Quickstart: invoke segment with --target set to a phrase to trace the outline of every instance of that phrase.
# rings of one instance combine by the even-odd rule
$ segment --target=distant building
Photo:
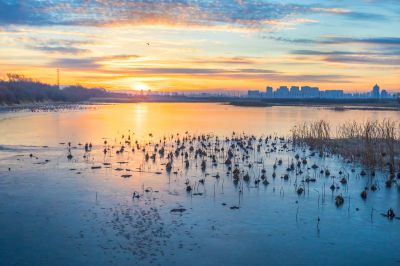
[[[378,99],[381,98],[383,99],[396,98],[397,95],[393,93],[389,93],[386,89],[381,91],[379,86],[376,84],[371,91],[365,92],[345,93],[344,90],[339,89],[327,90],[321,90],[317,87],[305,86],[290,86],[290,90],[288,86],[279,86],[275,91],[271,86],[267,86],[264,91],[261,92],[257,90],[249,90],[246,97],[253,98],[282,98],[280,99],[288,98],[296,99],[307,98],[313,98],[336,99],[361,99],[374,98]]]
[[[380,87],[376,84],[373,88],[371,93],[371,97],[374,98],[379,98],[380,96]]]
[[[289,94],[289,90],[287,86],[280,86],[275,92],[275,97],[280,98],[288,98]]]
[[[380,96],[382,98],[390,98],[390,94],[385,90],[382,90]]]
[[[296,98],[300,97],[300,88],[297,86],[291,86],[290,91],[290,97],[292,98]]]
[[[273,96],[273,88],[269,86],[268,87],[267,85],[266,90],[265,96],[268,98],[272,98]]]
[[[250,98],[260,98],[261,96],[261,94],[259,90],[248,90],[248,92],[247,96]]]
[[[318,98],[320,96],[319,89],[318,87],[303,86],[302,88],[301,86],[301,93],[302,97],[307,98]]]

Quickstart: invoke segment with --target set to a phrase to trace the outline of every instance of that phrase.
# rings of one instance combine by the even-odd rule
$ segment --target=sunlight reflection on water
[[[61,141],[67,142],[90,141],[96,142],[103,138],[108,138],[112,139],[129,130],[135,133],[137,137],[144,138],[150,133],[156,136],[160,136],[189,131],[193,133],[211,133],[221,135],[230,135],[233,131],[259,135],[270,134],[288,135],[293,126],[302,122],[323,119],[330,121],[333,126],[344,121],[354,120],[363,121],[369,119],[380,119],[389,118],[395,120],[400,120],[400,112],[388,111],[377,111],[351,110],[343,112],[338,112],[322,108],[300,107],[271,107],[267,108],[251,107],[237,107],[228,105],[209,103],[139,103],[133,104],[100,105],[93,109],[58,112],[40,113],[34,113],[0,114],[0,116],[16,117],[12,119],[0,119],[0,144],[17,145],[55,145]]]

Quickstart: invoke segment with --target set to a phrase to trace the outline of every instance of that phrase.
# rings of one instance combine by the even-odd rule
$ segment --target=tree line
[[[112,95],[112,94],[101,88],[88,88],[78,85],[68,86],[61,89],[56,85],[47,84],[24,76],[19,74],[7,74],[7,80],[0,80],[0,104],[11,104],[30,103],[51,101],[56,102],[73,102],[86,101],[93,97],[104,97]]]

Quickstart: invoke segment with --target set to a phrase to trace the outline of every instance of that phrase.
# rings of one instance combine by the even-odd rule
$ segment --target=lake
[[[233,131],[259,135],[268,134],[290,135],[290,130],[294,125],[309,121],[327,119],[333,126],[339,123],[352,120],[363,121],[370,119],[376,119],[381,120],[386,118],[394,120],[400,120],[400,112],[390,111],[375,111],[351,110],[340,112],[322,108],[300,107],[271,107],[267,108],[251,107],[237,107],[228,105],[209,103],[139,103],[135,104],[99,105],[85,110],[63,112],[16,113],[0,114],[0,128],[1,144],[18,145],[55,145],[62,141],[89,141],[98,142],[104,137],[113,138],[130,129],[138,138],[146,137],[150,133],[156,136],[161,136],[176,133],[183,133],[187,131],[194,133],[210,133],[222,135],[230,135]]]
[[[0,113],[0,265],[104,265],[329,265],[400,265],[398,246],[400,239],[400,220],[381,216],[390,208],[400,215],[400,194],[396,186],[385,188],[386,171],[379,171],[375,177],[360,175],[362,168],[359,164],[348,163],[333,155],[320,157],[306,148],[293,148],[287,139],[293,126],[304,122],[325,119],[335,126],[346,121],[376,119],[400,120],[400,112],[355,110],[337,111],[322,108],[302,107],[240,107],[210,103],[137,103],[137,104],[93,105],[84,109],[47,112]],[[239,182],[235,183],[233,172],[226,163],[228,149],[232,151],[232,168],[240,169]],[[360,192],[375,183],[379,189],[375,192],[369,191],[367,199],[360,198]],[[345,203],[337,208],[334,200],[337,195],[343,196]],[[173,162],[171,171],[166,170],[169,161]],[[346,177],[347,184],[340,184],[341,177]],[[295,170],[288,170],[292,164],[298,163]],[[318,169],[311,168],[312,163],[318,165]],[[303,165],[301,159],[306,159],[308,163]],[[91,144],[85,151],[85,143]],[[266,178],[261,178],[264,169]]]

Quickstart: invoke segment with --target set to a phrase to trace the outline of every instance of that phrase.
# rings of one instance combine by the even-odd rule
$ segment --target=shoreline
[[[151,97],[129,98],[92,98],[91,101],[101,103],[217,103],[227,105],[242,107],[262,107],[285,106],[314,107],[331,109],[334,111],[359,110],[393,111],[400,111],[400,103],[395,99],[387,99],[383,100],[371,99],[343,99],[339,100],[335,99],[255,99],[243,98],[221,97],[216,98],[214,97],[194,97],[178,96],[176,97]]]
[[[298,107],[304,107],[321,108],[339,112],[343,111],[354,110],[361,110],[372,111],[370,110],[379,111],[400,111],[400,107],[393,106],[377,105],[373,106],[369,106],[366,104],[355,105],[349,104],[351,105],[343,104],[336,104],[332,103],[332,104],[308,103],[265,103],[266,104],[260,103],[248,103],[230,102],[226,104],[229,105],[243,107],[273,107],[277,106]]]
[[[68,109],[84,109],[92,107],[96,105],[103,105],[125,103],[214,103],[242,107],[259,107],[261,108],[279,106],[308,107],[323,108],[338,112],[351,110],[400,111],[400,104],[395,100],[381,100],[367,99],[345,100],[310,99],[280,99],[256,100],[250,99],[216,98],[172,97],[170,98],[139,98],[135,99],[131,98],[93,98],[88,101],[76,102],[51,102],[53,101],[12,104],[0,104],[0,113],[6,112],[27,111],[50,111]]]
[[[101,105],[103,103],[83,102],[37,102],[35,103],[26,103],[18,104],[4,105],[0,105],[0,113],[8,113],[28,111],[28,112],[51,111],[74,110],[79,110],[93,108],[97,105]]]
[[[395,100],[386,100],[364,99],[344,99],[342,100],[326,99],[260,99],[262,100],[255,99],[247,99],[243,100],[230,101],[228,104],[230,105],[248,107],[262,107],[285,106],[313,107],[330,109],[334,111],[359,110],[396,111],[400,111],[400,104]]]

